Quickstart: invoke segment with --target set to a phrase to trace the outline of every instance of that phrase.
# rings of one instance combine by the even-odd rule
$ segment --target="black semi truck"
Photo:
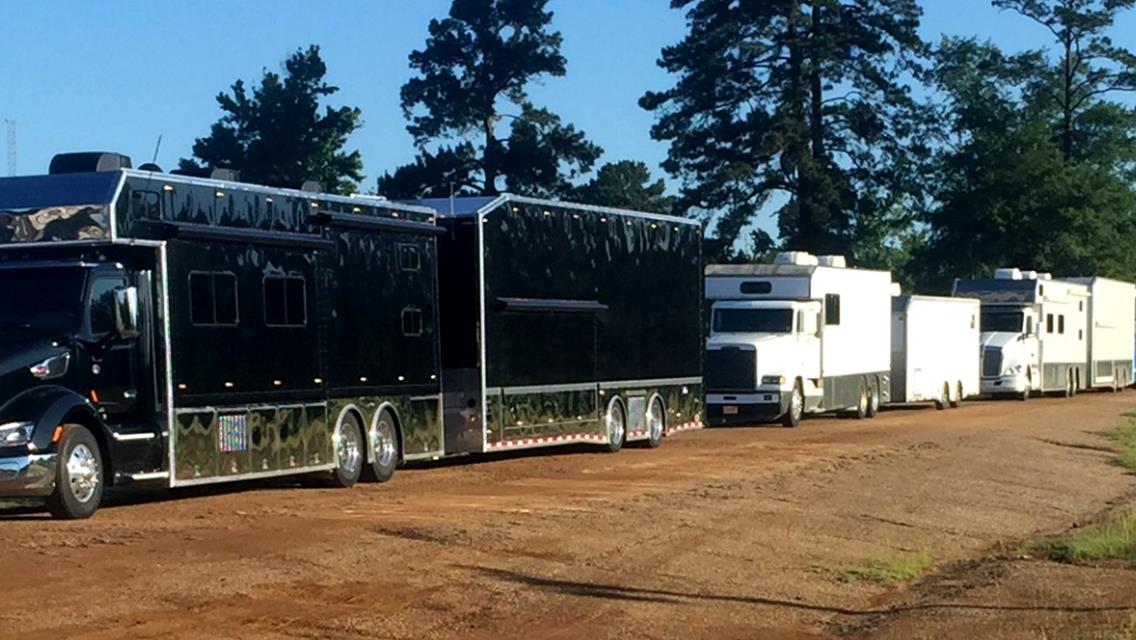
[[[596,442],[613,449],[637,438],[654,445],[667,430],[701,425],[700,228],[680,219],[507,197],[477,206],[461,202],[402,203],[238,183],[223,171],[208,179],[130,168],[129,159],[115,154],[57,155],[48,175],[0,179],[0,416],[0,497],[42,497],[57,517],[78,518],[94,514],[106,487],[139,483],[175,487],[291,475],[312,475],[345,487],[363,479],[388,480],[402,462],[448,455],[571,442]]]

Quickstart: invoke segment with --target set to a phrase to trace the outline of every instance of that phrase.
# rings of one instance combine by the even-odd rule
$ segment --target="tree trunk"
[[[1060,133],[1062,154],[1065,161],[1069,161],[1073,154],[1073,104],[1072,87],[1075,77],[1076,70],[1072,64],[1073,41],[1071,34],[1067,29],[1063,43],[1064,49],[1063,72],[1063,89],[1061,99],[1061,105],[1063,116],[1062,129]]]
[[[793,196],[796,206],[795,232],[791,238],[787,238],[786,249],[808,249],[816,233],[810,195],[813,190],[810,180],[810,170],[805,166],[808,162],[806,147],[809,116],[805,113],[806,91],[804,40],[800,31],[801,15],[799,1],[793,0],[789,5],[786,36],[789,52],[789,95],[787,99],[793,122],[800,126],[799,134],[790,137],[783,152],[790,155],[796,180],[796,188]]]

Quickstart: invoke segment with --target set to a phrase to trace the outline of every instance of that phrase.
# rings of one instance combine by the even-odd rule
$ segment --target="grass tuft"
[[[1081,564],[1112,560],[1136,562],[1136,508],[1120,516],[1112,518],[1100,524],[1054,538],[1036,541],[1029,545],[1029,551],[1059,562]]]
[[[840,575],[840,581],[846,583],[863,581],[880,582],[895,582],[911,580],[923,574],[933,563],[931,556],[925,552],[915,554],[901,554],[872,559],[860,566],[853,567],[846,570]]]
[[[1126,414],[1129,419],[1126,423],[1107,434],[1109,438],[1121,446],[1121,451],[1118,457],[1118,462],[1131,471],[1136,472],[1136,414],[1132,413]]]

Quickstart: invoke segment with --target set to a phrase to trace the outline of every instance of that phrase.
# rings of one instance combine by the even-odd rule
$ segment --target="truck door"
[[[109,421],[135,412],[138,404],[139,386],[139,347],[137,338],[125,340],[115,337],[115,289],[129,285],[126,275],[120,271],[96,271],[92,276],[88,292],[88,323],[90,338],[93,344],[106,345],[89,350],[90,396],[105,413]]]

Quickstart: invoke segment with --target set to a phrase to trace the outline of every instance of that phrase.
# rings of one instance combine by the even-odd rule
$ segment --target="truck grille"
[[[1000,349],[985,349],[982,354],[982,377],[998,377],[1002,369],[1002,353]]]
[[[756,388],[756,379],[755,352],[751,350],[744,350],[736,348],[726,348],[718,350],[707,350],[704,365],[704,384],[707,391],[718,392],[745,391],[753,392]]]

